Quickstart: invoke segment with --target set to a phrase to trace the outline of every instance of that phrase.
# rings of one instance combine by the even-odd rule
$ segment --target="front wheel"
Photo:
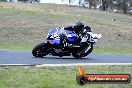
[[[47,55],[49,50],[48,51],[48,47],[46,43],[41,43],[37,45],[33,48],[32,52],[33,56],[38,57],[42,57]]]

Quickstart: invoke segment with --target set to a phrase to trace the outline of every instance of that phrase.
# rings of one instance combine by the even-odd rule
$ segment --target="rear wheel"
[[[84,57],[91,53],[93,49],[93,44],[92,43],[89,43],[90,48],[89,47],[86,47],[84,50],[85,51],[84,55],[83,55]],[[89,48],[89,49],[88,48]],[[88,49],[88,50],[87,50]]]
[[[33,56],[38,57],[42,57],[47,55],[49,50],[47,44],[45,43],[41,43],[37,45],[33,48],[32,52]]]
[[[77,51],[73,53],[72,52],[72,56],[76,58],[81,58],[86,56],[92,52],[93,48],[93,44],[89,43],[87,43],[89,44],[80,48],[82,49]]]
[[[82,58],[84,56],[81,56],[79,52],[75,53],[72,53],[72,56],[76,58]]]

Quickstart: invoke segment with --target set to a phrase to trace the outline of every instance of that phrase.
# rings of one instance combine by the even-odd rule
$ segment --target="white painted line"
[[[0,64],[0,66],[37,66],[34,64]]]
[[[34,64],[0,64],[0,66],[30,66],[43,67],[53,67],[66,66],[89,66],[102,65],[110,65],[108,66],[113,65],[132,65],[132,63],[74,63],[72,64],[42,64],[38,65]]]
[[[36,67],[46,67],[50,66],[53,67],[66,66],[88,66],[101,65],[132,65],[132,63],[78,63],[74,64],[48,64],[36,65]]]

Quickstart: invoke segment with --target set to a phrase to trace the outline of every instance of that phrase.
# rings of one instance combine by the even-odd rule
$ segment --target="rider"
[[[69,30],[73,31],[80,37],[81,41],[78,43],[84,43],[88,40],[89,36],[90,35],[86,32],[91,32],[92,34],[92,30],[89,26],[85,26],[84,22],[82,21],[76,21],[74,26],[70,26],[62,28],[61,31],[61,44],[63,44],[63,41],[66,35],[65,34],[65,30]]]

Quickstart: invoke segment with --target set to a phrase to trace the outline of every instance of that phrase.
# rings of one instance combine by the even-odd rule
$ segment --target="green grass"
[[[35,45],[34,46],[30,46],[33,44],[8,44],[4,45],[4,44],[0,46],[0,49],[4,49],[17,50],[32,50]]]
[[[128,84],[88,84],[81,86],[76,83],[76,75],[78,67],[43,67],[39,68],[31,67],[0,67],[0,88],[130,88],[132,87],[132,83]],[[128,74],[132,75],[132,67],[131,65],[125,66],[121,65],[123,66],[84,66],[85,69],[88,74]]]
[[[117,54],[132,54],[132,50],[117,50],[111,49],[113,50],[109,49],[110,50],[106,49],[95,49],[97,48],[93,49],[93,52],[91,53],[104,53],[108,54],[106,53]]]

